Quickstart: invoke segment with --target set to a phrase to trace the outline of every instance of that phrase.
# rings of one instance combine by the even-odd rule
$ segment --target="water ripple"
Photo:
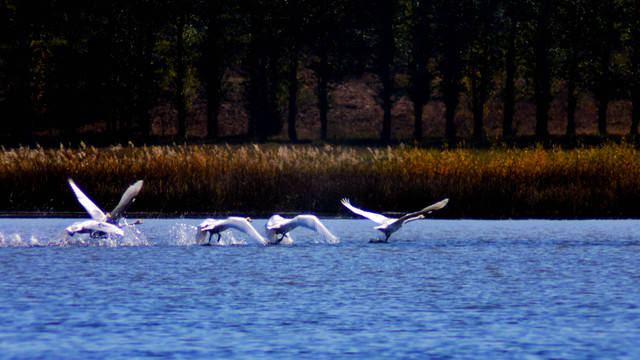
[[[638,264],[640,221],[418,221],[395,234],[388,244],[368,244],[374,233],[371,223],[363,220],[328,220],[325,225],[342,238],[339,244],[316,243],[313,233],[297,232],[294,245],[263,247],[236,234],[223,239],[237,246],[194,246],[196,219],[146,220],[128,240],[91,246],[55,243],[56,236],[68,221],[52,219],[11,221],[2,219],[0,229],[0,359],[27,358],[129,359],[155,357],[189,359],[212,358],[427,358],[446,359],[545,358],[579,359],[590,358],[640,358],[640,268]],[[258,228],[264,220],[255,220]]]

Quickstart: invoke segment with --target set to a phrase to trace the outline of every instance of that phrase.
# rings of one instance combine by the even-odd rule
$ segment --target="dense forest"
[[[338,85],[350,79],[371,78],[382,120],[375,131],[383,142],[392,138],[392,108],[401,97],[412,105],[413,137],[418,141],[430,135],[425,126],[424,109],[433,100],[442,103],[445,137],[457,137],[455,118],[463,97],[472,117],[471,135],[483,138],[488,104],[499,99],[502,136],[514,135],[514,114],[517,102],[525,99],[533,105],[536,136],[543,137],[549,134],[549,112],[552,101],[562,95],[567,135],[576,134],[576,110],[584,97],[594,100],[598,133],[607,134],[607,109],[611,101],[625,99],[632,107],[629,133],[637,135],[640,115],[640,81],[640,31],[640,1],[632,0],[431,0],[329,0],[325,1],[289,0],[116,0],[104,2],[5,0],[0,8],[0,135],[5,139],[32,142],[36,130],[57,129],[60,139],[73,138],[81,127],[102,122],[107,139],[144,140],[159,136],[153,129],[160,109],[171,118],[162,132],[184,139],[195,103],[204,104],[206,126],[200,137],[218,138],[221,106],[233,98],[247,138],[264,139],[284,131],[288,139],[296,140],[302,91],[311,89],[320,139],[327,139],[330,113]]]

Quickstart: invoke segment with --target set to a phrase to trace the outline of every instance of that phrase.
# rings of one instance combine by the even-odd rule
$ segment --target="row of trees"
[[[326,139],[331,86],[344,77],[375,73],[381,84],[379,96],[384,115],[380,138],[387,141],[391,136],[391,113],[398,74],[405,74],[409,80],[403,89],[414,105],[415,139],[422,138],[422,109],[430,99],[440,98],[446,106],[446,137],[455,137],[454,114],[463,92],[471,98],[474,136],[482,136],[484,107],[490,97],[499,96],[503,103],[503,134],[513,135],[514,104],[519,98],[530,98],[536,105],[536,135],[547,135],[548,112],[557,88],[567,92],[567,134],[575,133],[575,113],[580,92],[592,94],[598,105],[598,130],[606,134],[606,111],[609,100],[623,97],[640,104],[640,6],[640,0],[366,0],[268,0],[119,0],[81,3],[67,0],[4,0],[0,12],[0,115],[3,129],[30,133],[37,122],[70,131],[85,122],[106,121],[109,131],[130,134],[137,128],[144,137],[151,133],[150,109],[160,101],[169,101],[177,111],[178,136],[185,136],[188,108],[199,91],[207,100],[207,137],[218,137],[218,115],[230,71],[241,74],[250,137],[265,137],[281,131],[286,118],[289,138],[296,140],[296,121],[301,67],[314,73],[322,139]],[[637,134],[640,121],[640,106],[633,106],[631,134]]]

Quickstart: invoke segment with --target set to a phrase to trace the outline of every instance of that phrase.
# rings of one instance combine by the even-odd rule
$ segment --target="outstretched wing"
[[[249,235],[249,236],[263,245],[267,245],[267,241],[257,231],[249,222],[246,218],[234,217],[230,217],[222,222],[227,226],[238,230],[244,232]]]
[[[72,179],[67,179],[73,191],[79,202],[85,209],[92,219],[98,221],[104,221],[106,216],[102,210],[90,199],[86,196],[74,182]]]
[[[133,202],[141,190],[143,185],[143,180],[139,180],[128,188],[124,193],[119,203],[109,215],[108,222],[113,223],[117,223],[120,218],[122,214]]]
[[[345,198],[340,201],[344,206],[354,213],[369,219],[379,224],[383,224],[391,219],[381,214],[366,211],[353,206],[348,199]]]
[[[338,237],[332,234],[316,216],[312,215],[299,215],[291,219],[291,224],[295,224],[297,226],[301,226],[317,232],[320,235],[329,243],[335,243],[339,241]]]
[[[446,198],[421,210],[416,212],[407,214],[398,219],[397,222],[403,224],[409,221],[414,220],[421,218],[425,215],[434,211],[439,210],[445,207],[450,199]]]

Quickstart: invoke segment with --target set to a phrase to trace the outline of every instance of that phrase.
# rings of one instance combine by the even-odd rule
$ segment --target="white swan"
[[[441,201],[431,205],[419,211],[407,214],[397,219],[393,218],[389,218],[381,214],[366,211],[355,207],[350,203],[349,199],[344,198],[340,201],[344,206],[354,213],[369,219],[379,224],[380,225],[373,228],[376,229],[384,233],[386,237],[383,242],[387,242],[391,234],[397,231],[406,223],[415,220],[421,219],[425,217],[425,215],[437,210],[444,208],[447,204],[449,199],[447,198]]]
[[[70,236],[72,236],[77,233],[90,233],[92,238],[97,238],[105,236],[107,234],[112,234],[116,235],[123,236],[124,234],[123,230],[119,227],[115,225],[110,223],[93,220],[85,220],[87,221],[77,222],[71,225],[65,229],[65,233]]]
[[[315,215],[299,215],[291,219],[286,219],[279,215],[275,215],[270,218],[265,226],[266,230],[267,236],[271,244],[280,244],[286,236],[288,237],[289,232],[298,227],[303,227],[315,231],[323,237],[327,242],[332,243],[338,242],[338,238],[331,233],[320,221]]]
[[[213,233],[218,235],[216,242],[220,242],[221,232],[231,229],[235,229],[243,232],[249,235],[249,236],[263,245],[267,245],[267,242],[250,223],[251,219],[250,218],[236,217],[229,217],[226,219],[205,219],[197,228],[196,240],[199,245],[210,245]],[[209,235],[207,240],[207,234]]]
[[[90,233],[92,237],[101,237],[107,234],[113,234],[122,236],[124,232],[118,224],[123,215],[124,211],[134,202],[135,198],[141,190],[143,185],[143,180],[139,180],[128,188],[124,193],[120,201],[111,213],[106,214],[90,199],[85,195],[72,179],[67,179],[70,185],[79,202],[93,219],[75,223],[65,229],[67,235],[72,236],[76,233]],[[139,220],[131,224],[124,224],[123,226],[133,225],[141,223]]]

